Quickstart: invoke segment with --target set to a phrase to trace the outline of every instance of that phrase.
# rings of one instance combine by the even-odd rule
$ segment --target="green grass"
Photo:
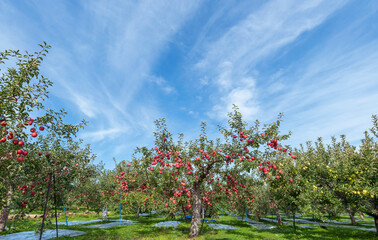
[[[224,224],[236,227],[239,230],[213,230],[204,222],[202,235],[197,238],[198,240],[217,239],[221,240],[230,239],[288,239],[316,239],[320,240],[327,239],[378,239],[378,235],[374,232],[369,232],[358,230],[330,227],[326,229],[319,228],[317,229],[308,229],[298,228],[295,234],[292,226],[285,226],[267,230],[259,230],[252,227],[246,223],[229,216],[223,216],[216,220],[218,224]],[[81,236],[72,238],[68,237],[59,237],[59,239],[80,239],[85,240],[90,239],[103,240],[131,239],[135,240],[144,239],[170,239],[174,240],[187,239],[189,234],[190,221],[186,224],[184,220],[176,229],[170,228],[160,228],[151,226],[167,219],[155,216],[143,217],[138,218],[134,215],[123,215],[123,219],[139,221],[137,225],[119,226],[106,229],[93,229],[83,228],[84,225],[68,227],[72,230],[77,230],[84,231],[88,234]],[[36,230],[37,223],[39,224],[41,219],[26,219],[13,224],[16,228],[15,232]],[[69,221],[98,219],[101,216],[96,214],[88,215],[80,214],[82,215],[69,216]],[[45,229],[55,229],[55,224],[47,224]],[[118,219],[119,215],[110,215],[109,219]],[[58,219],[58,221],[66,221],[63,214]],[[59,228],[66,229],[66,225],[60,225]],[[48,219],[54,221],[53,217]],[[8,225],[12,225],[10,220]],[[94,223],[88,225],[99,224]]]
[[[355,216],[356,222],[357,224],[354,226],[364,227],[368,227],[363,224],[370,224],[374,225],[374,218],[365,215],[363,221],[358,215]],[[349,217],[349,215],[343,215],[341,216],[329,217],[330,220],[335,220],[341,222],[339,223],[331,223],[333,224],[337,224],[353,226]],[[297,220],[303,219],[306,220],[313,221],[313,216],[311,215],[302,215],[299,219],[297,215],[296,217],[296,221]],[[268,215],[264,217],[277,221],[277,219],[275,215]],[[287,216],[283,214],[281,214],[281,217],[290,220],[292,220],[292,216]],[[285,221],[287,220],[282,220]]]

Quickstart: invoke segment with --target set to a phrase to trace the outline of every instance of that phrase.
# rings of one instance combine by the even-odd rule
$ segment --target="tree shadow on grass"
[[[286,226],[279,226],[275,223],[264,221],[260,223],[276,226],[278,228],[270,229],[259,229],[249,226],[247,222],[235,219],[231,217],[225,217],[216,222],[219,224],[231,225],[239,229],[237,230],[222,230],[227,232],[227,234],[231,234],[238,237],[236,238],[247,239],[269,239],[269,236],[275,236],[274,239],[318,239],[316,240],[325,239],[378,239],[378,238],[375,232],[370,232],[358,230],[350,229],[344,229],[328,227],[327,229],[317,228],[318,229],[297,228],[295,233],[292,225]]]
[[[257,229],[251,226],[247,223],[230,217],[220,219],[217,219],[216,224],[223,224],[233,226],[237,228],[236,230],[225,229],[219,230],[215,230],[209,227],[207,223],[204,223],[201,236],[199,234],[199,239],[249,239],[312,239],[316,240],[341,239],[378,239],[374,232],[366,232],[358,230],[334,228],[330,227],[326,229],[319,228],[315,229],[298,228],[295,234],[292,226],[279,226],[273,229]],[[153,227],[154,224],[166,221],[166,218],[152,217],[144,217],[136,218],[125,216],[124,219],[138,221],[136,225],[125,225],[114,227],[107,229],[88,229],[81,226],[76,226],[69,229],[88,232],[86,236],[78,237],[78,239],[94,239],[98,240],[103,239],[142,239],[146,238],[151,239],[155,238],[164,239],[188,239],[190,228],[190,221],[186,222],[181,220],[179,226],[175,229],[172,227]],[[268,224],[278,226],[272,222]]]

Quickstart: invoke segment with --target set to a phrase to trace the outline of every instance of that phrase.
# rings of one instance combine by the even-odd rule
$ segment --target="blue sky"
[[[294,133],[286,143],[295,147],[309,140],[314,141],[320,136],[329,141],[330,137],[345,134],[352,144],[359,144],[365,130],[371,127],[371,114],[378,114],[378,1],[322,1],[318,0],[294,1],[285,0],[275,1],[162,1],[46,1],[6,0],[0,2],[0,49],[38,50],[38,44],[44,41],[53,46],[42,66],[42,74],[54,82],[47,105],[55,109],[63,108],[69,112],[68,122],[76,123],[83,119],[89,120],[89,126],[79,134],[98,156],[96,161],[102,160],[108,169],[115,167],[112,159],[129,160],[135,146],[153,146],[154,120],[165,116],[171,132],[177,134],[183,132],[187,139],[196,138],[199,133],[201,120],[208,123],[210,137],[217,137],[216,124],[226,125],[226,115],[234,104],[238,105],[246,120],[253,122],[256,118],[263,122],[272,122],[280,111],[285,114],[282,130],[286,134],[290,130]]]

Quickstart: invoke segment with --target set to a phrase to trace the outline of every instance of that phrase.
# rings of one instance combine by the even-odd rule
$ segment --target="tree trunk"
[[[187,228],[188,226],[188,222],[186,218],[186,212],[181,201],[180,202],[181,207],[183,214],[183,219],[187,224]]]
[[[374,213],[376,212],[376,208],[373,209],[374,212],[369,211],[363,212],[369,216],[374,218],[375,225],[376,229],[376,233],[378,236],[378,214]],[[377,205],[373,205],[374,207]]]
[[[195,186],[193,193],[193,206],[192,204],[193,211],[189,237],[192,238],[197,237],[199,232],[199,228],[201,221],[201,212],[200,214],[201,206],[201,196],[200,187],[196,188]]]
[[[278,225],[282,225],[282,221],[278,208],[276,209],[277,223]]]
[[[354,211],[350,208],[348,208],[348,212],[351,220],[352,225],[356,225],[356,221],[354,215]]]
[[[295,218],[295,211],[293,211],[293,222],[294,232],[296,232]]]
[[[108,211],[107,206],[103,206],[102,213],[102,221],[107,221]]]
[[[359,211],[358,213],[359,213],[361,220],[364,220],[364,218],[363,214]]]
[[[8,218],[10,211],[9,206],[11,202],[12,198],[12,189],[10,185],[8,187],[8,191],[6,201],[6,203],[7,204],[3,205],[0,216],[0,232],[4,231]]]
[[[256,216],[259,222],[260,220],[261,222],[261,212],[260,211],[256,211]]]
[[[138,205],[137,212],[137,217],[139,217],[140,211],[140,207]]]

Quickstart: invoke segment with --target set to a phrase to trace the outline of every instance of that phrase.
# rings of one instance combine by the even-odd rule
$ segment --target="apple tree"
[[[287,156],[286,150],[279,145],[279,141],[286,140],[290,135],[279,135],[279,126],[283,115],[279,115],[278,120],[270,124],[265,124],[261,129],[260,124],[257,120],[254,126],[248,127],[247,123],[243,121],[238,109],[234,106],[234,111],[229,114],[229,128],[219,127],[220,132],[224,138],[223,142],[219,138],[214,140],[208,139],[206,132],[206,123],[201,124],[201,133],[199,138],[184,142],[181,137],[175,142],[165,123],[165,119],[160,119],[155,122],[157,128],[154,133],[155,139],[155,147],[149,150],[149,166],[144,166],[150,173],[156,175],[161,187],[154,189],[162,192],[166,197],[163,204],[168,207],[185,203],[184,208],[190,209],[192,213],[192,219],[190,231],[190,237],[198,236],[201,219],[201,208],[206,204],[210,206],[215,203],[211,200],[219,193],[226,195],[237,194],[239,190],[243,188],[245,179],[241,176],[258,168],[264,176],[279,176],[279,170],[267,165],[264,155],[270,149],[265,149],[267,145]],[[225,185],[221,190],[212,189],[213,183]],[[184,197],[185,200],[177,201],[178,197]]]
[[[32,54],[22,54],[18,51],[5,51],[0,53],[0,64],[6,63],[11,66],[6,70],[1,72],[0,81],[0,122],[1,126],[0,137],[0,180],[2,183],[0,189],[0,200],[1,208],[0,221],[0,231],[4,230],[11,206],[18,206],[24,209],[28,203],[28,199],[20,203],[21,198],[17,187],[21,192],[21,196],[30,190],[30,194],[34,196],[38,194],[32,189],[35,183],[27,184],[38,175],[42,178],[48,172],[51,174],[53,170],[59,171],[56,167],[52,167],[53,163],[51,157],[50,149],[41,147],[43,135],[47,135],[55,141],[64,141],[76,136],[76,134],[85,124],[85,122],[75,125],[63,123],[63,119],[66,114],[64,110],[57,112],[50,109],[46,109],[42,103],[48,96],[48,89],[53,83],[41,75],[39,69],[40,65],[50,46],[44,43],[41,50]]]

